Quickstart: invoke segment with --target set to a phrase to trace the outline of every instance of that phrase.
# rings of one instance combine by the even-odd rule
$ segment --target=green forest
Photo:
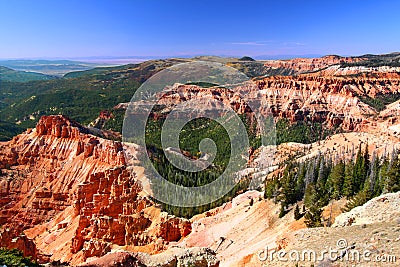
[[[146,126],[146,141],[148,153],[157,172],[165,179],[175,184],[187,187],[196,187],[208,184],[220,176],[225,170],[231,156],[231,144],[229,136],[225,129],[216,121],[206,118],[199,118],[190,121],[183,127],[179,137],[180,149],[188,156],[197,159],[201,156],[199,149],[199,142],[205,138],[209,138],[214,141],[217,147],[217,154],[212,164],[203,171],[195,172],[184,171],[172,165],[165,156],[161,143],[161,133],[164,120],[162,119],[157,120],[149,119]],[[169,213],[182,217],[190,218],[194,215],[218,206],[229,200],[236,195],[238,191],[244,189],[246,182],[240,183],[225,196],[217,201],[208,205],[191,208],[176,207],[161,203],[162,208]]]
[[[34,262],[29,258],[31,257],[24,257],[22,252],[16,249],[13,249],[9,250],[5,248],[0,248],[0,266],[17,267],[39,267],[40,265]]]
[[[380,157],[375,154],[370,154],[366,144],[363,151],[360,145],[357,152],[349,151],[354,155],[350,160],[345,160],[340,155],[330,156],[325,156],[321,155],[301,162],[291,159],[285,162],[283,168],[283,172],[266,181],[265,188],[265,198],[272,199],[281,205],[280,217],[282,217],[289,211],[294,208],[295,219],[299,219],[304,216],[307,227],[317,227],[323,225],[321,214],[323,208],[332,200],[337,200],[344,197],[348,199],[346,206],[344,211],[348,211],[355,207],[362,205],[371,199],[384,193],[396,192],[400,190],[400,165],[399,152],[395,150]],[[303,209],[298,208],[298,201],[304,201]],[[332,222],[327,221],[325,225],[329,226]]]

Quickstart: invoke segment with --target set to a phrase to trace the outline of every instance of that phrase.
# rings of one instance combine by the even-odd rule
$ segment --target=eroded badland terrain
[[[257,61],[210,58],[243,71],[252,78],[254,87],[239,86],[231,89],[195,84],[174,84],[160,100],[161,111],[153,115],[155,120],[175,105],[188,100],[200,100],[202,104],[195,112],[200,113],[212,108],[215,99],[229,106],[252,126],[251,111],[242,96],[261,102],[259,113],[267,105],[276,123],[276,145],[273,159],[268,165],[262,164],[264,153],[271,145],[253,145],[247,165],[240,175],[255,186],[250,190],[240,189],[219,204],[186,216],[167,209],[148,195],[141,182],[147,173],[140,163],[143,146],[120,142],[123,116],[133,91],[129,91],[130,86],[137,86],[158,71],[174,64],[200,59],[172,59],[69,74],[65,79],[73,87],[80,82],[91,93],[101,86],[105,94],[98,107],[86,111],[76,106],[60,106],[56,97],[63,97],[63,89],[52,91],[60,81],[34,82],[32,93],[25,90],[29,86],[8,84],[10,93],[14,87],[20,88],[21,95],[5,98],[10,107],[1,111],[2,120],[31,127],[0,145],[0,247],[17,248],[40,263],[92,266],[296,266],[350,266],[398,266],[400,261],[400,166],[398,150],[400,146],[400,79],[399,54],[378,56],[344,57],[333,56],[311,59]],[[322,260],[316,263],[301,259],[297,261],[261,260],[259,252],[265,248],[286,251],[308,249],[319,251],[336,246],[339,239],[347,240],[346,253],[353,249],[371,251],[372,255],[396,255],[398,262],[358,262],[353,259]],[[74,93],[80,100],[86,89],[76,89]],[[116,88],[126,98],[114,98]],[[79,112],[88,112],[93,115],[78,117]],[[11,104],[18,100],[21,104]]]

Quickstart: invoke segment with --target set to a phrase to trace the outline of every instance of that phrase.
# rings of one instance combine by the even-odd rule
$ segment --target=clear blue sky
[[[172,56],[200,54],[231,55],[235,56],[326,54],[356,55],[368,53],[386,53],[400,50],[400,1],[372,0],[356,1],[349,0],[323,1],[262,1],[174,0],[111,0],[107,1],[81,0],[0,0],[0,58],[77,57],[100,56]]]

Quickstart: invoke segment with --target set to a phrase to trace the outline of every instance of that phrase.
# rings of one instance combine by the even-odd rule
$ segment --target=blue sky
[[[325,54],[358,55],[368,53],[388,53],[400,50],[400,1],[350,1],[265,1],[171,0],[111,0],[107,1],[81,0],[0,0],[0,58],[50,58],[54,57],[69,58],[79,57],[132,56],[174,56],[208,54],[216,55],[255,56]]]

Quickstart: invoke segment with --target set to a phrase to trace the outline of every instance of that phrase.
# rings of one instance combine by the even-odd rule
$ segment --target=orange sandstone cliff
[[[45,116],[40,119],[35,129],[30,129],[10,141],[0,144],[0,167],[2,171],[0,182],[0,242],[3,246],[20,249],[28,256],[32,256],[40,262],[56,260],[78,264],[93,256],[101,256],[118,247],[133,251],[155,252],[162,251],[168,242],[177,241],[191,232],[191,225],[189,221],[171,216],[160,211],[150,199],[146,197],[135,178],[135,173],[126,168],[122,143],[103,139],[92,135],[87,129],[63,116]]]

